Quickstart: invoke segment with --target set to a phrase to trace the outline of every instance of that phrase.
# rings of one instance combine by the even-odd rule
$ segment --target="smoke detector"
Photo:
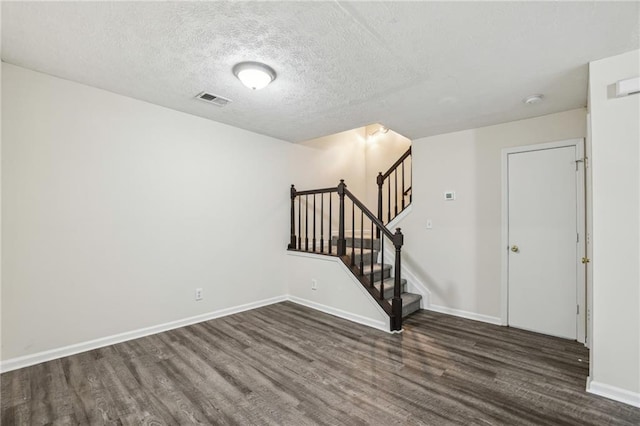
[[[206,92],[202,92],[196,96],[196,98],[205,102],[215,105],[219,107],[224,107],[232,101],[217,95]]]
[[[540,94],[533,94],[535,95],[531,95],[524,99],[523,102],[528,105],[536,104],[542,102],[544,95]]]

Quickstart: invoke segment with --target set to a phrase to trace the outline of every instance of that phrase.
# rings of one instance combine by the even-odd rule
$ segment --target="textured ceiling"
[[[588,61],[640,48],[640,3],[577,2],[453,2],[87,2],[2,2],[2,59],[14,64],[289,141],[296,142],[379,122],[411,138],[488,125],[586,106]],[[266,62],[279,74],[274,84],[254,93],[240,84],[230,71],[234,64],[248,60]],[[203,89],[234,101],[223,109],[193,99]],[[545,93],[545,103],[526,107],[520,100],[533,93]]]

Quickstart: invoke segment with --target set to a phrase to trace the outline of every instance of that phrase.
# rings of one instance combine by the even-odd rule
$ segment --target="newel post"
[[[392,300],[392,304],[393,322],[391,326],[392,331],[400,331],[402,328],[402,310],[401,287],[401,250],[404,238],[400,228],[397,228],[393,238],[393,242],[395,249],[394,285],[394,296]]]
[[[377,215],[378,213],[378,218],[382,223],[383,221],[383,203],[382,196],[384,177],[383,177],[381,172],[380,171],[376,179],[376,182],[378,186],[378,208]],[[380,238],[380,229],[376,228],[376,238]]]
[[[290,243],[288,247],[290,249],[296,249],[295,221],[295,200],[297,193],[297,191],[292,183],[290,190],[291,204],[290,221],[291,219],[290,228]]]
[[[346,184],[344,183],[344,179],[341,179],[339,184],[337,188],[337,192],[339,196],[339,232],[337,244],[337,255],[342,256],[346,255],[345,225],[345,219],[344,215],[345,209],[344,201]]]

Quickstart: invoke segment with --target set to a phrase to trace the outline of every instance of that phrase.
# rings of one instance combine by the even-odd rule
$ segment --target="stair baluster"
[[[405,195],[404,191],[405,185],[405,164],[406,163],[402,162],[401,172],[402,176],[402,182],[403,194],[401,204],[402,211],[405,207]]]
[[[373,272],[374,258],[374,249],[373,251],[374,246],[373,242],[374,228],[374,223],[372,219],[371,222],[371,238],[370,236],[371,241],[370,262],[370,276],[369,283],[370,287],[374,288],[374,276]]]
[[[351,258],[350,260],[351,266],[355,266],[355,204],[352,199],[352,223],[351,230],[352,234],[351,243]]]
[[[388,187],[387,196],[387,205],[388,219],[387,223],[391,221],[391,180],[389,179],[387,183],[387,189]]]
[[[329,227],[328,231],[329,247],[329,254],[332,254],[332,195],[333,194],[329,193]]]
[[[361,224],[360,231],[361,236],[360,239],[360,261],[359,263],[360,275],[364,275],[364,256],[363,251],[364,243],[363,232],[364,214],[362,210],[361,211],[361,215],[360,220]]]
[[[321,210],[320,215],[321,219],[320,224],[320,252],[324,254],[324,208],[323,210],[324,202],[324,193],[320,193],[321,199]]]
[[[313,216],[312,237],[312,251],[315,252],[316,250],[316,194],[313,194]]]
[[[394,197],[394,217],[397,216],[398,212],[398,178],[397,171],[397,167],[394,171],[394,190],[395,188]]]
[[[379,297],[381,300],[384,299],[384,284],[383,286],[384,278],[384,264],[385,266],[384,259],[384,237],[380,237],[381,262],[380,289],[380,293]]]
[[[309,208],[308,203],[308,195],[309,194],[305,195],[305,251],[308,251],[309,246],[308,229],[308,212]]]
[[[301,197],[298,197],[298,241],[297,248],[300,249],[302,248],[301,242]]]

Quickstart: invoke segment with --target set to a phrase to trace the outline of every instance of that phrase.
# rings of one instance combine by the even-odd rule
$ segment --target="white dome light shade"
[[[276,73],[272,68],[264,64],[256,62],[242,62],[234,66],[233,72],[236,76],[244,85],[253,90],[258,90],[264,88],[276,78]]]

